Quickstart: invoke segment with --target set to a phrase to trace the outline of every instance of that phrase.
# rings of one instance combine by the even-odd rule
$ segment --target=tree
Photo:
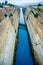
[[[13,7],[14,7],[14,5],[10,3],[9,2],[8,6]]]
[[[8,3],[8,1],[5,1],[5,5],[9,4]]]
[[[2,2],[2,7],[4,4],[4,2]]]
[[[2,4],[0,2],[0,8]]]
[[[38,5],[39,6],[41,6],[40,2]]]
[[[1,2],[0,4],[1,6]]]
[[[3,8],[3,6],[0,2],[0,7]]]

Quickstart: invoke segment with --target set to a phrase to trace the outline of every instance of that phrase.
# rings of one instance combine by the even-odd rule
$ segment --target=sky
[[[6,0],[10,3],[12,3],[18,5],[29,3],[34,3],[39,2],[43,2],[43,0]],[[4,0],[0,0],[0,2],[6,1]]]

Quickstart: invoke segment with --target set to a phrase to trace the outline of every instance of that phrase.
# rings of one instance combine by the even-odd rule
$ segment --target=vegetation
[[[1,9],[4,5],[6,5],[10,7],[14,7],[14,5],[10,3],[7,2],[9,1],[7,1],[0,3],[0,5]]]
[[[2,4],[0,7],[1,8],[3,8]]]
[[[1,6],[1,2],[0,4]]]
[[[28,15],[27,18],[28,20]]]
[[[33,10],[30,10],[30,12],[32,12],[34,14]]]
[[[6,1],[1,3],[0,2],[0,6],[2,9],[5,4],[6,6],[8,2]]]
[[[16,9],[12,12],[15,13],[15,11],[18,9]]]
[[[38,14],[36,14],[38,13],[34,14],[34,17],[38,18]]]
[[[14,7],[14,5],[9,3],[8,6],[13,7]]]
[[[40,2],[38,5],[39,6],[41,6]]]
[[[22,9],[23,13],[24,14],[25,14],[26,8],[24,8]]]
[[[0,23],[2,20],[3,19],[0,19]]]
[[[15,10],[12,12],[15,13]]]
[[[5,5],[9,4],[8,3],[8,1],[5,1]]]
[[[2,6],[6,5],[4,4],[6,3],[2,2]]]
[[[41,11],[41,8],[39,7],[37,7],[38,11]]]
[[[0,7],[3,8],[3,6],[0,2]]]
[[[34,11],[32,10],[29,11],[32,12],[34,16],[34,17],[38,18],[38,13],[34,13]]]
[[[5,17],[7,17],[7,14],[4,14]]]
[[[14,16],[12,15],[14,14],[10,13],[9,17]]]

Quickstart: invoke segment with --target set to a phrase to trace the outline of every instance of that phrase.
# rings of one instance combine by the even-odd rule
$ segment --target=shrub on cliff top
[[[39,7],[37,7],[38,11],[41,11],[41,8]]]
[[[38,13],[34,14],[34,17],[38,18],[38,14],[36,14]]]
[[[2,20],[3,19],[0,19],[0,23]]]
[[[7,14],[4,14],[5,17],[7,17]]]
[[[14,16],[12,15],[14,14],[10,13],[9,17]]]
[[[24,14],[25,14],[26,8],[24,8],[22,9],[23,13]]]

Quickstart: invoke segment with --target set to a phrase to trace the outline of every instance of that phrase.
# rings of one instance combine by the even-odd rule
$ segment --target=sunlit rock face
[[[3,10],[3,7],[0,11],[1,16],[2,15],[0,18],[0,65],[12,65],[13,61],[13,56],[15,52],[14,53],[15,46],[15,42],[18,31],[19,19],[19,9],[15,8],[16,7],[12,8],[14,7],[10,8],[9,7],[5,8]],[[12,19],[10,17],[12,16],[13,18],[13,22]],[[6,14],[8,15],[5,15]],[[2,18],[2,16],[3,16],[3,17]]]
[[[3,59],[2,60],[3,57],[6,45],[6,39],[8,35],[11,30],[11,26],[12,28],[10,20],[7,18],[8,19],[4,19],[0,24],[0,30],[1,28],[0,35],[1,35],[0,38],[0,64],[1,62]]]
[[[11,23],[15,29],[17,33],[19,22],[19,15],[20,17],[19,12],[20,12],[19,8],[13,7],[5,7],[6,12],[9,17],[11,21]]]
[[[4,19],[4,15],[6,12],[7,11],[3,8],[0,8],[0,19]]]
[[[31,8],[27,8],[28,11],[27,11],[27,17],[29,17],[30,20],[33,23],[33,26],[34,26],[35,30],[37,33],[41,38],[43,40],[43,23],[42,22],[43,21],[43,11],[41,10],[41,11],[38,11],[37,9],[36,10],[34,8],[36,8],[34,7],[34,8],[32,7]],[[38,17],[33,16],[37,13],[38,13]],[[33,13],[31,11],[33,11]],[[42,15],[40,13],[42,13]],[[42,8],[42,7],[39,7]],[[39,13],[39,12],[41,12]],[[34,21],[34,20],[36,20]],[[37,25],[35,26],[35,25]],[[36,7],[37,7],[37,6]],[[29,11],[29,12],[28,12]],[[36,11],[37,11],[37,12]],[[41,17],[42,16],[42,17]],[[42,23],[42,24],[41,23]],[[37,27],[36,27],[37,26]],[[40,30],[39,30],[40,29]]]
[[[35,60],[35,64],[38,65],[36,64],[41,65],[43,65],[43,25],[42,20],[43,22],[43,16],[42,17],[41,12],[43,15],[42,9],[43,6],[39,7],[41,8],[41,10],[40,12],[37,8],[37,6],[33,6],[35,7],[32,6],[31,7],[27,7],[26,11],[25,9],[25,14],[24,15],[25,21],[28,31],[30,35],[32,46],[34,56]],[[36,17],[33,15],[37,12],[38,13],[38,17]],[[35,12],[35,13],[34,14],[34,12]],[[41,23],[42,23],[42,24],[41,25]]]

